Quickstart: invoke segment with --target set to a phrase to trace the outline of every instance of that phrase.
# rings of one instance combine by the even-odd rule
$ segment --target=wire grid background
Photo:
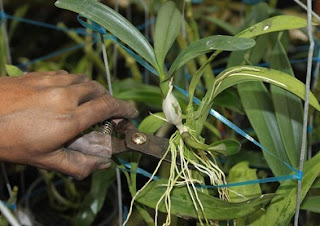
[[[308,68],[307,66],[306,85],[307,85],[304,117],[304,131],[302,139],[303,140],[302,145],[301,152],[300,165],[298,170],[295,169],[287,163],[282,162],[296,174],[270,178],[225,185],[226,187],[239,186],[247,184],[264,183],[275,181],[298,179],[298,193],[297,206],[295,218],[295,225],[298,225],[299,209],[300,198],[299,195],[299,187],[301,190],[301,181],[304,158],[306,150],[307,130],[307,116],[309,103],[308,99],[309,95],[312,70],[312,61],[318,62],[317,63],[313,72],[314,82],[311,87],[314,87],[318,76],[320,62],[319,55],[319,46],[317,45],[316,57],[313,57],[314,49],[314,42],[310,23],[312,15],[316,20],[320,21],[319,15],[312,11],[311,1],[309,0],[307,6],[297,0],[292,0],[303,9],[307,10],[309,26],[308,27],[308,35],[310,43],[309,50],[308,59],[291,60],[291,64],[296,63],[307,62]],[[80,35],[88,35],[85,28],[63,28],[50,24],[18,17],[6,14],[4,9],[2,7],[0,13],[1,23],[5,23],[8,20],[17,20],[17,21],[64,32],[72,31]],[[56,51],[18,65],[17,66],[21,68],[25,68],[40,61],[46,60],[59,55],[83,48],[85,44],[77,44],[77,45]],[[262,149],[262,150],[271,154],[270,152],[246,133],[217,112],[212,109],[211,114],[241,135]],[[145,12],[145,23],[137,27],[140,30],[144,30],[147,37],[149,31],[148,26],[155,21],[152,19],[148,18],[149,13],[147,5],[143,0],[140,0]],[[12,189],[4,166],[2,163],[1,170],[6,182],[8,191],[11,197]],[[243,0],[243,3],[250,4],[256,4],[262,1],[260,0]],[[151,174],[139,168],[136,173],[149,177]],[[11,206],[4,202],[0,202],[1,204],[5,204],[12,209],[16,209],[16,205],[11,205]],[[185,95],[187,95],[186,91],[176,86],[176,88]],[[145,82],[149,81],[148,76],[148,72],[146,69],[145,74]],[[130,164],[126,162],[122,161],[127,168],[130,172]],[[202,0],[192,1],[196,4],[201,4]],[[11,63],[10,51],[9,52],[8,57],[8,62]],[[224,69],[215,69],[215,74]],[[124,48],[123,46],[114,39],[115,43]],[[312,121],[310,119],[309,128],[312,128]],[[114,52],[114,59],[117,58],[115,50]],[[209,188],[218,187],[216,186],[205,186]],[[118,9],[118,4],[115,4],[115,9]],[[195,99],[195,103],[199,103],[199,100]],[[8,45],[8,51],[10,49],[9,42]],[[137,59],[133,52],[133,57]],[[106,33],[102,33],[103,35],[107,35]],[[259,65],[262,66],[269,66],[267,65]],[[1,0],[1,7],[3,2]]]

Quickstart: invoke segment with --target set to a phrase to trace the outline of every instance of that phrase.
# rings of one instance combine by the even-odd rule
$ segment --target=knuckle
[[[118,100],[114,98],[109,95],[105,95],[103,96],[105,101],[108,106],[109,110],[109,113],[111,118],[117,115],[118,115],[120,106],[120,104]]]
[[[56,74],[69,74],[68,71],[64,70],[60,70],[56,71]]]
[[[49,100],[53,101],[57,103],[64,103],[68,100],[69,92],[67,89],[62,88],[58,88],[54,87],[46,90],[47,96],[47,98],[51,98]]]

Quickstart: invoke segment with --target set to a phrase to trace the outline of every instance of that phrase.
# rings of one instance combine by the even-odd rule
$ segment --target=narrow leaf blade
[[[165,58],[168,52],[180,31],[182,21],[182,17],[180,12],[177,8],[175,2],[169,1],[162,5],[158,13],[157,19],[155,27],[154,44],[155,53],[159,68],[162,68],[164,63]]]
[[[281,16],[276,16],[262,21],[244,30],[237,35],[238,37],[242,37],[251,38],[264,34],[270,33],[271,32],[287,30],[300,28],[308,26],[307,25],[307,20],[305,19],[294,16],[284,15],[279,15]]]
[[[80,14],[85,17],[94,21],[104,27],[113,34],[135,51],[152,65],[155,67],[157,66],[153,48],[143,35],[128,21],[121,15],[109,7],[95,0],[59,0],[54,4],[58,7],[66,9]]]
[[[266,68],[251,66],[245,66],[243,67],[233,67],[228,69],[221,73],[217,78],[224,76],[229,73],[227,77],[222,80],[220,84],[215,93],[215,96],[224,90],[234,85],[246,82],[253,81],[260,81],[269,83],[275,85],[288,91],[303,99],[305,98],[305,85],[301,82],[293,77],[285,73],[275,70]],[[320,106],[315,96],[310,92],[310,104],[316,109],[320,112]]]
[[[230,36],[220,35],[212,36],[208,37],[192,42],[187,48],[183,49],[173,63],[168,73],[168,78],[178,69],[190,60],[195,58],[203,54],[211,52],[215,50],[228,51],[233,51],[244,50],[252,47],[255,45],[255,41],[253,39],[241,38]]]

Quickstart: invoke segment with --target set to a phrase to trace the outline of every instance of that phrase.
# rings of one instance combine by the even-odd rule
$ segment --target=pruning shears
[[[112,134],[112,129],[116,133],[121,137],[122,136],[123,138],[112,137],[112,153],[117,154],[130,151],[136,151],[146,155],[152,156],[160,160],[166,152],[168,148],[169,144],[169,139],[165,138],[159,137],[141,132],[133,125],[133,123],[128,120],[122,119],[121,120],[105,121],[100,128],[100,132],[108,134]],[[168,154],[164,159],[165,160],[171,162],[171,158]]]

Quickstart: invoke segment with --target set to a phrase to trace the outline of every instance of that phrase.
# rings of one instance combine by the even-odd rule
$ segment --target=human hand
[[[110,167],[111,145],[109,135],[94,133],[79,137],[82,132],[93,125],[110,118],[131,118],[137,116],[137,112],[129,103],[111,97],[102,85],[82,75],[70,74],[64,71],[55,72],[33,72],[20,77],[0,77],[0,160],[22,164],[26,164],[46,169],[55,170],[72,176],[80,180],[95,170]]]

